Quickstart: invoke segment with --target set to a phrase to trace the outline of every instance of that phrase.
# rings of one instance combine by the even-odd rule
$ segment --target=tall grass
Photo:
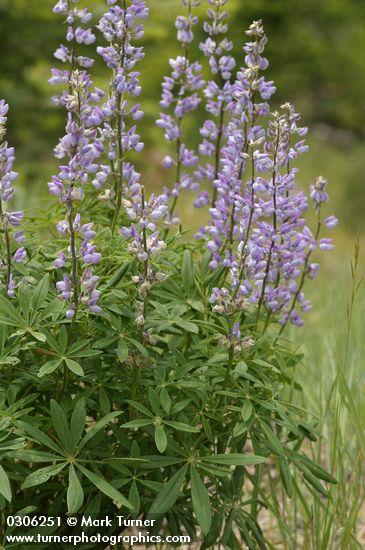
[[[317,315],[313,314],[312,321],[297,340],[304,353],[302,368],[298,369],[295,377],[302,387],[302,391],[293,391],[290,397],[293,404],[305,407],[314,413],[310,421],[317,423],[318,439],[310,444],[308,451],[315,458],[319,459],[324,467],[335,476],[338,482],[329,489],[329,498],[325,499],[310,491],[300,478],[295,480],[296,491],[292,500],[282,500],[274,493],[272,497],[272,511],[278,522],[278,533],[273,535],[273,548],[289,550],[359,550],[365,547],[364,489],[365,423],[365,371],[364,367],[365,347],[364,321],[365,317],[365,293],[359,272],[359,246],[356,245],[350,273],[340,275],[335,279],[324,281],[319,286],[321,298],[315,298]],[[279,509],[284,512],[284,519],[279,520]]]

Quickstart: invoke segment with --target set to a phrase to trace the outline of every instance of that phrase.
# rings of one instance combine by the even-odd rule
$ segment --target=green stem
[[[123,160],[124,152],[122,136],[123,132],[123,120],[121,111],[122,107],[123,98],[122,94],[118,92],[117,99],[118,108],[116,113],[117,119],[117,136],[118,156],[119,172],[120,182],[116,177],[114,181],[116,200],[116,205],[113,218],[112,227],[112,235],[114,235],[122,204],[123,187]],[[121,44],[121,66],[124,66],[126,51],[126,36],[124,32]],[[123,24],[125,24],[126,0],[123,0]]]
[[[10,237],[8,229],[8,223],[4,213],[2,204],[2,200],[0,198],[0,219],[3,229],[3,233],[6,252],[7,263],[6,268],[6,288],[8,288],[10,282],[11,276],[12,263],[11,258],[11,252]]]
[[[119,168],[119,182],[117,177],[115,180],[115,185],[116,205],[113,218],[112,227],[112,235],[114,235],[121,208],[122,202],[122,196],[123,174],[123,154],[124,156],[122,137],[122,128],[123,124],[122,120],[121,111],[122,98],[121,94],[118,94],[118,111],[117,115],[118,119],[117,124],[117,138],[118,146]]]
[[[229,387],[231,379],[231,375],[234,359],[234,345],[232,342],[232,340],[233,320],[232,316],[231,316],[228,323],[229,337],[231,341],[228,353],[228,362],[225,377],[223,389],[225,390]]]

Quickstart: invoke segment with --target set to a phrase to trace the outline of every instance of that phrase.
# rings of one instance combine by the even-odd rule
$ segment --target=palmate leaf
[[[140,498],[138,489],[137,484],[135,480],[134,479],[131,485],[128,497],[129,502],[132,504],[134,513],[138,514],[138,513],[140,509]]]
[[[43,306],[47,297],[49,290],[49,286],[50,282],[49,279],[49,275],[47,274],[40,280],[33,292],[31,303],[32,309],[36,311]]]
[[[29,435],[32,440],[49,448],[56,452],[59,455],[64,456],[64,454],[60,447],[47,435],[43,432],[37,428],[33,426],[28,423],[22,421],[18,421],[18,425],[23,431]]]
[[[261,422],[261,426],[264,433],[266,437],[266,439],[264,442],[267,447],[274,453],[280,456],[282,456],[284,452],[283,448],[280,441],[277,436],[269,425],[264,422]]]
[[[177,430],[185,432],[194,433],[198,433],[200,430],[200,428],[192,426],[189,425],[184,423],[164,420],[164,424],[165,424]]]
[[[25,324],[22,317],[17,310],[9,300],[4,297],[5,296],[0,295],[0,320],[3,324],[12,326],[21,327]]]
[[[162,515],[172,508],[179,496],[186,474],[189,465],[184,465],[181,469],[172,476],[166,484],[164,484],[153,503],[148,513],[148,517],[155,515]]]
[[[50,407],[51,415],[53,424],[57,434],[60,441],[63,445],[66,450],[70,452],[72,451],[72,440],[66,416],[63,410],[60,406],[55,400],[51,400]]]
[[[77,466],[82,473],[103,493],[110,498],[118,502],[133,511],[133,505],[116,489],[107,481],[104,478],[85,468],[78,463],[77,462]]]
[[[336,479],[328,472],[322,468],[319,464],[314,462],[308,457],[300,453],[292,452],[289,455],[298,466],[298,462],[302,463],[302,464],[318,478],[324,481],[334,484],[338,483]]]
[[[18,449],[20,450],[11,451],[5,454],[7,457],[18,460],[24,461],[30,463],[42,463],[62,461],[64,460],[64,457],[42,451],[35,450],[31,449]]]
[[[191,491],[193,507],[197,520],[205,535],[210,531],[212,520],[212,513],[211,504],[208,491],[195,468],[192,465],[190,469],[191,481]]]
[[[69,358],[77,358],[92,357],[100,355],[102,352],[99,350],[91,349],[91,340],[87,339],[87,340],[78,341],[72,345],[65,355]]]
[[[128,346],[125,341],[121,339],[118,344],[117,353],[119,361],[123,364],[126,360],[128,358],[129,352]]]
[[[130,337],[126,337],[126,341],[127,340],[146,358],[150,357],[149,356],[149,353],[147,349],[137,340],[134,340],[136,339]]]
[[[156,416],[160,415],[160,401],[158,396],[155,390],[151,387],[148,390],[148,394],[149,402],[153,411]]]
[[[60,464],[56,464],[39,469],[27,476],[21,486],[22,490],[45,483],[52,477],[56,475],[62,471],[66,467],[67,463],[65,462]]]
[[[133,420],[128,422],[122,425],[121,427],[127,429],[131,429],[143,427],[153,424],[153,420],[149,419],[135,419]]]
[[[85,428],[86,418],[85,402],[83,398],[82,398],[77,401],[71,417],[70,430],[71,434],[72,448],[75,448],[78,443]]]
[[[148,417],[153,417],[153,414],[142,404],[133,400],[126,400],[126,404],[127,403],[140,412],[141,412],[147,416]]]
[[[182,280],[185,292],[187,296],[191,296],[195,288],[195,273],[193,260],[192,255],[190,250],[185,250],[184,252],[181,273]]]
[[[55,371],[61,364],[63,360],[58,359],[54,359],[49,361],[43,365],[40,369],[38,373],[38,377],[40,378],[44,376],[48,375]]]
[[[235,453],[231,453],[229,454],[218,454],[209,456],[201,457],[200,459],[202,463],[209,463],[223,465],[236,465],[238,466],[262,464],[268,460],[265,457],[254,455]]]
[[[32,292],[30,286],[26,283],[19,283],[18,292],[18,299],[20,307],[22,311],[25,322],[29,325],[30,314],[31,300]]]
[[[84,372],[80,364],[72,359],[66,357],[65,359],[65,363],[66,363],[68,369],[78,376],[82,377],[84,376]]]
[[[11,486],[10,485],[9,479],[3,467],[0,464],[0,494],[4,496],[5,499],[9,502],[11,502],[12,498]]]
[[[196,324],[189,321],[186,321],[182,319],[176,319],[173,324],[180,328],[189,333],[197,334],[199,333],[199,329],[197,325]]]
[[[69,483],[67,491],[67,505],[69,514],[73,514],[77,513],[80,509],[83,503],[84,499],[84,493],[80,482],[74,467],[73,464],[70,464],[69,473]]]
[[[94,424],[91,428],[83,438],[79,444],[77,450],[79,453],[83,447],[101,430],[109,423],[118,416],[122,414],[122,411],[116,411],[111,413],[110,413],[105,416]]]
[[[285,457],[284,456],[280,456],[279,461],[280,471],[280,475],[285,491],[289,498],[292,498],[293,494],[293,486],[292,477],[288,463]]]
[[[157,448],[161,454],[166,450],[167,446],[167,438],[166,433],[162,426],[157,425],[155,428],[155,443]]]

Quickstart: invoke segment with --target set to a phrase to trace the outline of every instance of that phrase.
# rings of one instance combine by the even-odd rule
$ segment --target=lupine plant
[[[65,133],[53,151],[61,165],[47,186],[55,200],[46,216],[23,220],[23,213],[6,211],[14,193],[14,151],[5,140],[8,105],[0,101],[0,325],[1,427],[0,508],[8,513],[101,514],[156,518],[153,532],[187,533],[203,548],[271,548],[260,527],[260,511],[271,506],[266,474],[276,470],[277,488],[290,498],[296,490],[296,480],[300,475],[311,490],[327,496],[326,484],[336,480],[304,453],[305,441],[317,438],[315,423],[306,422],[304,412],[284,401],[285,387],[295,383],[292,370],[301,359],[284,336],[287,324],[303,325],[303,315],[311,307],[302,290],[318,271],[317,250],[332,249],[332,240],[321,236],[322,226],[333,227],[338,222],[334,216],[324,218],[323,210],[328,199],[327,182],[322,176],[310,184],[309,193],[297,186],[296,158],[307,151],[299,115],[290,103],[270,108],[276,86],[263,75],[269,65],[264,52],[267,42],[262,21],[254,21],[247,30],[242,59],[232,58],[225,0],[208,0],[208,13],[202,27],[207,36],[199,46],[208,67],[194,59],[194,31],[198,29],[197,0],[185,0],[175,26],[182,53],[170,61],[169,75],[164,78],[157,125],[163,129],[167,143],[162,164],[169,172],[169,185],[158,194],[150,194],[135,163],[144,146],[136,128],[144,110],[137,101],[141,88],[137,66],[145,54],[141,40],[149,11],[145,0],[107,0],[103,17],[91,26],[92,14],[76,0],[58,0],[53,12],[65,23],[66,39],[54,54],[59,64],[52,72],[50,83],[56,87],[55,104],[66,111]],[[205,213],[206,224],[188,240],[177,211],[188,200]],[[184,121],[196,111],[204,117],[197,151],[190,145]],[[94,86],[91,74],[95,52],[111,72],[104,90]],[[317,224],[312,232],[306,220],[309,211]],[[27,237],[19,227],[23,221]],[[115,526],[108,533],[119,534]]]

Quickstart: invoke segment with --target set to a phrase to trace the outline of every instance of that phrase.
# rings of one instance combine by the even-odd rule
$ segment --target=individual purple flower
[[[59,298],[62,300],[68,301],[71,299],[72,293],[72,288],[70,279],[65,273],[63,276],[63,280],[56,283],[56,287],[60,294]]]
[[[102,310],[98,303],[101,293],[96,289],[96,285],[98,281],[98,277],[94,275],[90,267],[84,270],[81,280],[81,303],[89,308],[90,311],[94,314],[101,314]]]
[[[310,196],[314,203],[317,208],[323,203],[328,201],[328,193],[325,191],[328,183],[326,179],[321,176],[319,176],[311,186],[310,189]]]
[[[22,263],[24,262],[27,256],[27,253],[23,246],[15,251],[13,258],[15,262]]]
[[[9,279],[7,287],[7,294],[9,298],[13,298],[15,295],[15,291],[16,285],[14,281],[12,273],[10,273]]]
[[[327,228],[333,228],[337,226],[338,224],[338,219],[333,215],[325,219],[325,224]]]
[[[101,254],[96,252],[96,246],[89,243],[90,242],[84,241],[82,246],[81,249],[81,258],[84,264],[89,265],[94,265],[100,262],[101,258]]]
[[[72,320],[74,318],[75,314],[75,308],[74,304],[69,304],[68,309],[66,311],[66,317],[68,320]]]
[[[319,247],[321,250],[328,251],[334,249],[334,247],[333,240],[329,238],[322,238],[319,242]]]
[[[66,265],[67,259],[66,255],[62,252],[60,252],[58,253],[58,257],[54,262],[54,264],[53,264],[55,268],[60,269],[64,267]]]

